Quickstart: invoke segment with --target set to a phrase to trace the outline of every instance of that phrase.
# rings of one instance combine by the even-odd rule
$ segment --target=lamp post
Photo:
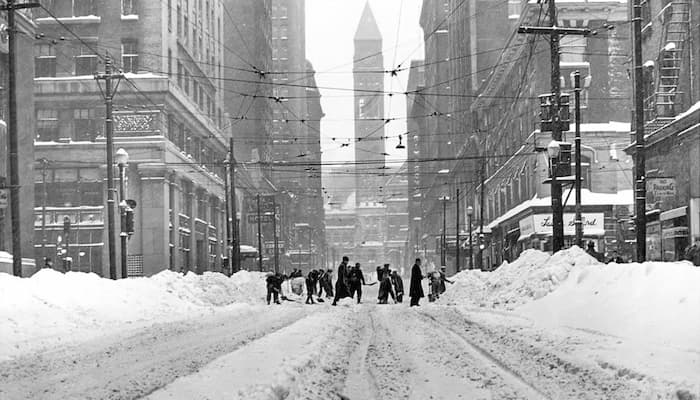
[[[560,228],[558,225],[557,213],[561,211],[561,190],[552,190],[552,204],[557,206],[553,206],[554,220],[552,239],[552,252],[554,253],[560,250],[563,246],[563,224]],[[558,140],[551,140],[547,147],[547,152],[549,157],[550,163],[551,187],[553,188],[558,188],[557,175],[558,160],[561,148]]]
[[[472,217],[474,210],[472,206],[468,206],[466,212],[467,212],[468,220],[469,245],[469,269],[473,269],[473,260],[472,253],[473,249],[472,232]]]
[[[575,195],[576,199],[575,206],[575,243],[579,248],[583,248],[583,228],[581,212],[581,134],[580,130],[581,120],[581,109],[580,102],[581,86],[580,73],[577,69],[573,74],[573,85],[575,93]]]
[[[123,148],[119,148],[115,154],[115,160],[119,168],[119,178],[120,182],[119,197],[119,206],[121,222],[120,235],[121,244],[120,248],[121,268],[121,274],[122,278],[128,278],[127,265],[127,239],[128,235],[126,231],[126,214],[128,206],[125,197],[125,171],[128,164],[129,156],[127,152]]]

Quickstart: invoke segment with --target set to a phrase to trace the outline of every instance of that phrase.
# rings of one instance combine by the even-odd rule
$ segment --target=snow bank
[[[241,271],[230,278],[221,274],[213,273],[183,275],[170,271],[164,271],[150,278],[133,278],[114,281],[88,273],[71,272],[64,274],[48,269],[44,269],[29,278],[19,278],[0,272],[0,332],[4,344],[0,348],[0,360],[22,352],[53,345],[57,343],[85,339],[145,324],[171,321],[182,318],[191,313],[206,312],[216,307],[245,303],[249,304],[262,303],[265,295],[264,273]]]
[[[557,253],[553,256],[537,250],[525,250],[518,259],[511,263],[504,262],[499,268],[492,272],[484,272],[477,270],[466,270],[459,273],[452,278],[455,282],[439,300],[444,304],[467,304],[510,309],[542,297],[556,289],[568,276],[573,267],[584,265],[592,266],[602,265],[578,247],[574,247]]]
[[[610,264],[601,268],[586,267],[573,270],[567,280],[548,296],[520,307],[517,311],[543,325],[563,325],[578,328],[593,330],[627,338],[637,338],[687,349],[700,350],[700,269],[686,262],[648,262],[641,264]]]
[[[493,272],[464,271],[454,276],[455,284],[447,287],[447,291],[438,302],[445,304],[461,304],[510,310],[526,317],[543,326],[563,326],[596,331],[611,335],[660,343],[696,350],[700,350],[700,269],[687,262],[655,262],[620,264],[601,264],[577,246],[552,255],[535,250],[525,251],[517,261],[504,264]]]

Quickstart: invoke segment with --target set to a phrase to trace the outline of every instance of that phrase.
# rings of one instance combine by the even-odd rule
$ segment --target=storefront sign
[[[532,233],[546,235],[552,235],[552,229],[553,223],[551,214],[535,214],[520,221],[520,225],[521,237],[528,236]],[[584,213],[582,216],[584,235],[604,235],[604,213]],[[564,231],[564,235],[575,235],[575,214],[568,213],[563,215]]]
[[[647,178],[647,192],[655,199],[660,200],[666,198],[671,198],[676,196],[676,182],[674,178]]]

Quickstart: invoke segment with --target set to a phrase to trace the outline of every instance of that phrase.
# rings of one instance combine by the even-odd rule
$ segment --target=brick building
[[[483,217],[486,248],[481,258],[486,268],[517,256],[523,249],[533,247],[551,251],[551,231],[545,209],[537,207],[551,201],[548,184],[542,184],[548,176],[548,160],[544,149],[551,138],[550,134],[539,132],[539,95],[550,92],[550,69],[549,46],[542,37],[519,34],[514,27],[502,52],[470,107],[477,123],[472,127],[476,133],[467,143],[489,156],[480,162],[485,173],[483,187],[479,184],[472,195],[475,210],[484,210]],[[571,74],[577,70],[590,81],[590,86],[582,91],[583,211],[585,217],[584,238],[593,241],[599,251],[620,250],[626,258],[630,257],[626,231],[617,221],[628,216],[633,200],[631,192],[631,159],[622,152],[629,133],[629,114],[631,89],[626,62],[630,44],[629,38],[620,30],[616,29],[591,37],[564,37],[561,42],[562,92],[572,92]],[[599,30],[607,24],[618,25],[627,20],[627,6],[619,1],[595,2],[569,1],[558,4],[559,26],[586,26]],[[516,25],[541,25],[547,22],[543,16],[542,5],[523,1]],[[568,214],[573,212],[573,195],[565,204],[565,226]],[[565,229],[567,245],[571,244],[573,231]],[[573,132],[566,132],[563,138],[573,142]],[[570,189],[564,187],[565,197]],[[484,201],[480,204],[482,188]]]
[[[35,14],[35,21],[44,36],[35,42],[36,76],[34,86],[37,126],[35,150],[38,169],[36,174],[35,243],[38,255],[54,256],[58,246],[66,248],[74,270],[89,271],[108,277],[106,214],[106,180],[104,124],[105,109],[101,91],[93,75],[104,70],[104,57],[110,53],[118,69],[126,73],[116,91],[114,111],[115,150],[123,147],[130,155],[126,176],[126,198],[137,201],[135,234],[128,241],[129,275],[151,275],[165,269],[200,272],[221,269],[225,237],[224,206],[224,163],[228,141],[224,134],[223,86],[224,52],[224,11],[222,1],[86,1],[54,0],[43,2],[54,16],[43,12]],[[70,233],[59,242],[57,236],[64,236],[63,223],[65,217],[71,221]]]
[[[700,68],[700,33],[697,28],[700,21],[700,2],[686,0],[650,0],[642,2],[643,27],[642,36],[644,70],[646,157],[647,206],[647,259],[671,261],[681,259],[685,248],[693,239],[700,236],[700,77],[697,72]],[[626,150],[629,154],[635,155],[633,135],[632,143]]]

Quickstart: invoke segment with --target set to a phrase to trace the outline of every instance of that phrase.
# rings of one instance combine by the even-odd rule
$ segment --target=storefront
[[[550,214],[539,213],[527,216],[519,221],[520,231],[520,235],[518,239],[519,247],[523,249],[534,248],[544,251],[551,251],[551,239],[553,230],[552,215]],[[592,213],[584,213],[581,215],[583,224],[584,242],[593,241],[598,251],[602,251],[601,247],[605,233],[605,215],[602,211]],[[565,241],[568,247],[573,244],[575,236],[575,213],[565,213],[563,217],[564,221],[564,229]]]

